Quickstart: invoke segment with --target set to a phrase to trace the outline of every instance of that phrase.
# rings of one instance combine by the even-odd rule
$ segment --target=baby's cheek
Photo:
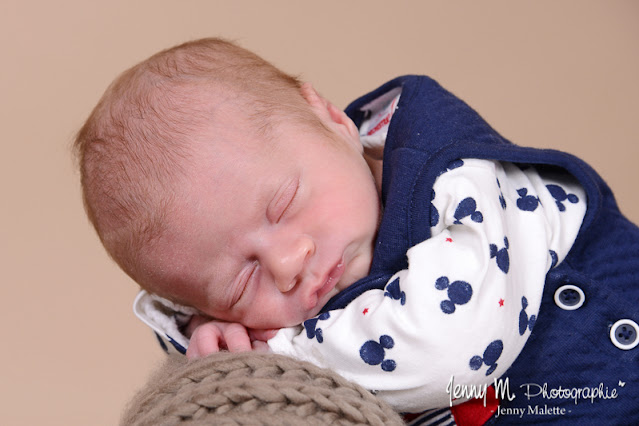
[[[350,268],[344,275],[338,284],[336,289],[341,292],[360,279],[365,277],[369,274],[372,262],[372,248],[371,251],[363,253],[355,259],[353,261]]]

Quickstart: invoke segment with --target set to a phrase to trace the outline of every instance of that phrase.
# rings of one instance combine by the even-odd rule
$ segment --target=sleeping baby
[[[626,395],[638,395],[637,343],[639,252],[639,230],[620,214],[609,188],[587,164],[564,152],[518,147],[496,133],[474,110],[427,77],[404,75],[353,102],[344,113],[315,91],[252,53],[221,39],[202,39],[164,50],[123,73],[110,85],[76,139],[86,211],[109,255],[143,288],[135,302],[136,313],[173,347],[194,359],[221,350],[265,349],[330,368],[379,395],[402,413],[448,408],[469,398],[451,396],[451,382],[479,388],[508,378],[511,388],[531,381],[582,387],[591,384],[574,371],[591,371],[597,381],[624,378]],[[572,407],[573,419],[590,419],[612,404],[621,419],[638,414],[628,398]],[[502,407],[524,402],[502,394]]]

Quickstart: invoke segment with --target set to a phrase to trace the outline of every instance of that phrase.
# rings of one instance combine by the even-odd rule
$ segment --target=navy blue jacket
[[[323,310],[339,309],[368,289],[383,288],[393,273],[408,267],[406,253],[409,248],[430,237],[430,200],[434,181],[452,160],[463,158],[489,159],[564,169],[576,177],[587,193],[588,207],[580,232],[567,258],[548,273],[539,315],[528,342],[519,357],[506,374],[513,399],[500,398],[500,416],[494,415],[488,423],[529,423],[550,422],[582,424],[639,424],[639,345],[627,350],[638,340],[636,325],[619,320],[630,320],[639,323],[639,229],[621,214],[609,187],[593,169],[577,157],[559,151],[516,146],[493,130],[473,109],[428,77],[404,76],[393,80],[353,102],[346,111],[358,127],[366,117],[363,106],[392,89],[401,86],[402,94],[389,128],[384,151],[382,198],[384,209],[370,274],[330,300]],[[575,286],[584,293],[560,291],[565,284]],[[524,408],[525,414],[520,417],[514,414],[513,407]],[[577,309],[563,309],[575,305],[574,297],[584,303]]]

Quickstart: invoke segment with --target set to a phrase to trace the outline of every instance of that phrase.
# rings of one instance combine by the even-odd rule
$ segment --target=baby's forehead
[[[248,116],[243,116],[235,112],[230,112],[215,118],[204,130],[201,135],[196,135],[195,152],[196,157],[211,163],[220,162],[224,164],[228,161],[242,159],[246,162],[259,162],[263,158],[285,155],[279,151],[286,133],[279,130],[278,123],[257,123]]]

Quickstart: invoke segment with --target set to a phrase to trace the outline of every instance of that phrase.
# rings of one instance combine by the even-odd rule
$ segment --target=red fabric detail
[[[485,408],[483,399],[473,399],[458,405],[452,407],[451,410],[455,421],[458,426],[480,426],[486,423],[498,409],[499,401],[495,394],[494,388],[492,385],[487,388],[486,397],[486,404]]]
[[[499,301],[499,305],[501,308],[504,304],[504,299],[500,299]]]
[[[390,121],[392,114],[393,113],[388,113],[376,126],[367,132],[367,135],[370,136],[376,133],[387,125]]]

